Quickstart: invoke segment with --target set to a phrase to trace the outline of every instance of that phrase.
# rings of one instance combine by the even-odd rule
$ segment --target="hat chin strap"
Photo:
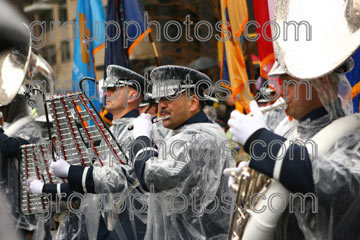
[[[197,86],[194,84],[190,84],[186,85],[181,85],[181,89],[182,88],[184,89],[180,91],[180,93],[184,92],[186,88],[194,88]],[[203,96],[205,98],[216,103],[219,103],[219,100],[204,93]]]

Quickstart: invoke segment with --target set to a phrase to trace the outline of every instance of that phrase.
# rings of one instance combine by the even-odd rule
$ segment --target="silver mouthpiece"
[[[281,109],[286,110],[288,106],[286,101],[282,98],[279,98],[275,103],[269,106],[263,107],[260,108],[262,113],[264,114],[264,113],[277,109]],[[253,115],[251,112],[250,115]]]

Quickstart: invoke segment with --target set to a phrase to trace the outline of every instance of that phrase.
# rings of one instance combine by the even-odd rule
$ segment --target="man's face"
[[[124,87],[110,87],[109,89],[108,87],[105,93],[106,98],[106,102],[105,109],[111,112],[118,109],[125,108],[127,103],[127,100],[125,94]]]
[[[287,101],[288,107],[286,111],[286,114],[298,120],[302,119],[304,116],[313,110],[321,106],[318,98],[317,93],[312,87],[309,80],[304,80],[296,79],[288,75],[283,75],[279,78],[282,80],[281,91],[280,95]]]
[[[165,116],[170,115],[170,118],[162,121],[164,127],[171,129],[174,129],[181,125],[192,116],[191,109],[192,105],[190,100],[186,98],[186,94],[183,93],[180,97],[175,100],[170,100],[166,99],[166,97],[160,99],[158,104],[159,110],[161,117]]]

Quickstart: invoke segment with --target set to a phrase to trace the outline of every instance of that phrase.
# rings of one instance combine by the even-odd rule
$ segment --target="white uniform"
[[[157,144],[158,150],[151,147],[150,140],[145,136],[138,137],[132,148],[135,165],[135,170],[142,186],[150,192],[150,196],[146,239],[226,239],[229,231],[230,216],[233,193],[227,186],[228,178],[222,176],[223,169],[235,164],[231,154],[230,143],[222,129],[216,124],[212,123],[202,111],[191,118],[182,126],[169,132],[163,142]],[[149,145],[144,148],[144,143]]]

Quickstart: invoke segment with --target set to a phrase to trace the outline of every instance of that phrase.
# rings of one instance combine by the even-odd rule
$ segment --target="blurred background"
[[[145,12],[149,14],[149,21],[154,20],[158,21],[161,25],[161,41],[156,40],[157,29],[152,26],[152,36],[155,42],[159,55],[159,60],[161,65],[168,64],[173,64],[189,66],[195,60],[199,58],[208,58],[217,64],[211,67],[206,72],[214,81],[220,79],[220,63],[218,53],[218,42],[214,36],[220,32],[215,31],[215,25],[221,18],[221,9],[219,0],[209,0],[205,2],[200,0],[142,0]],[[66,31],[66,36],[70,38],[74,38],[74,27],[70,24],[63,24],[67,21],[76,21],[77,4],[77,0],[15,0],[11,2],[16,5],[20,11],[24,13],[30,23],[35,21],[46,22],[41,26],[46,26],[46,33],[38,24],[34,28],[34,36],[41,38],[43,46],[35,52],[41,54],[49,63],[53,68],[56,79],[56,90],[58,93],[66,91],[71,91],[72,69],[73,63],[74,41],[67,41],[62,31]],[[141,74],[143,74],[145,68],[149,66],[155,66],[154,53],[153,49],[148,41],[141,41],[134,49],[129,57],[131,69]],[[194,25],[201,20],[206,20],[213,26],[214,30],[213,35],[207,41],[200,41],[194,37]],[[175,20],[182,24],[182,37],[176,41],[167,41],[164,36],[164,25],[170,20]],[[103,78],[104,74],[104,67],[105,47],[94,55],[95,59],[95,68],[97,79]],[[185,26],[183,22],[186,16],[190,16],[191,21],[195,22],[190,27],[190,31],[193,41],[188,41],[185,37]],[[207,26],[203,26],[198,29],[200,36],[205,37],[209,34]],[[169,36],[174,37],[178,34],[176,27],[173,26],[168,28]],[[249,15],[249,20],[254,18],[251,10],[253,5],[253,0],[248,1]],[[251,42],[251,52],[256,55],[256,42]],[[102,1],[106,14],[107,10],[108,0]],[[258,62],[255,58],[254,62],[255,72],[258,64]],[[60,22],[62,25],[51,24],[51,22],[55,23]],[[254,32],[255,28],[249,28]]]

